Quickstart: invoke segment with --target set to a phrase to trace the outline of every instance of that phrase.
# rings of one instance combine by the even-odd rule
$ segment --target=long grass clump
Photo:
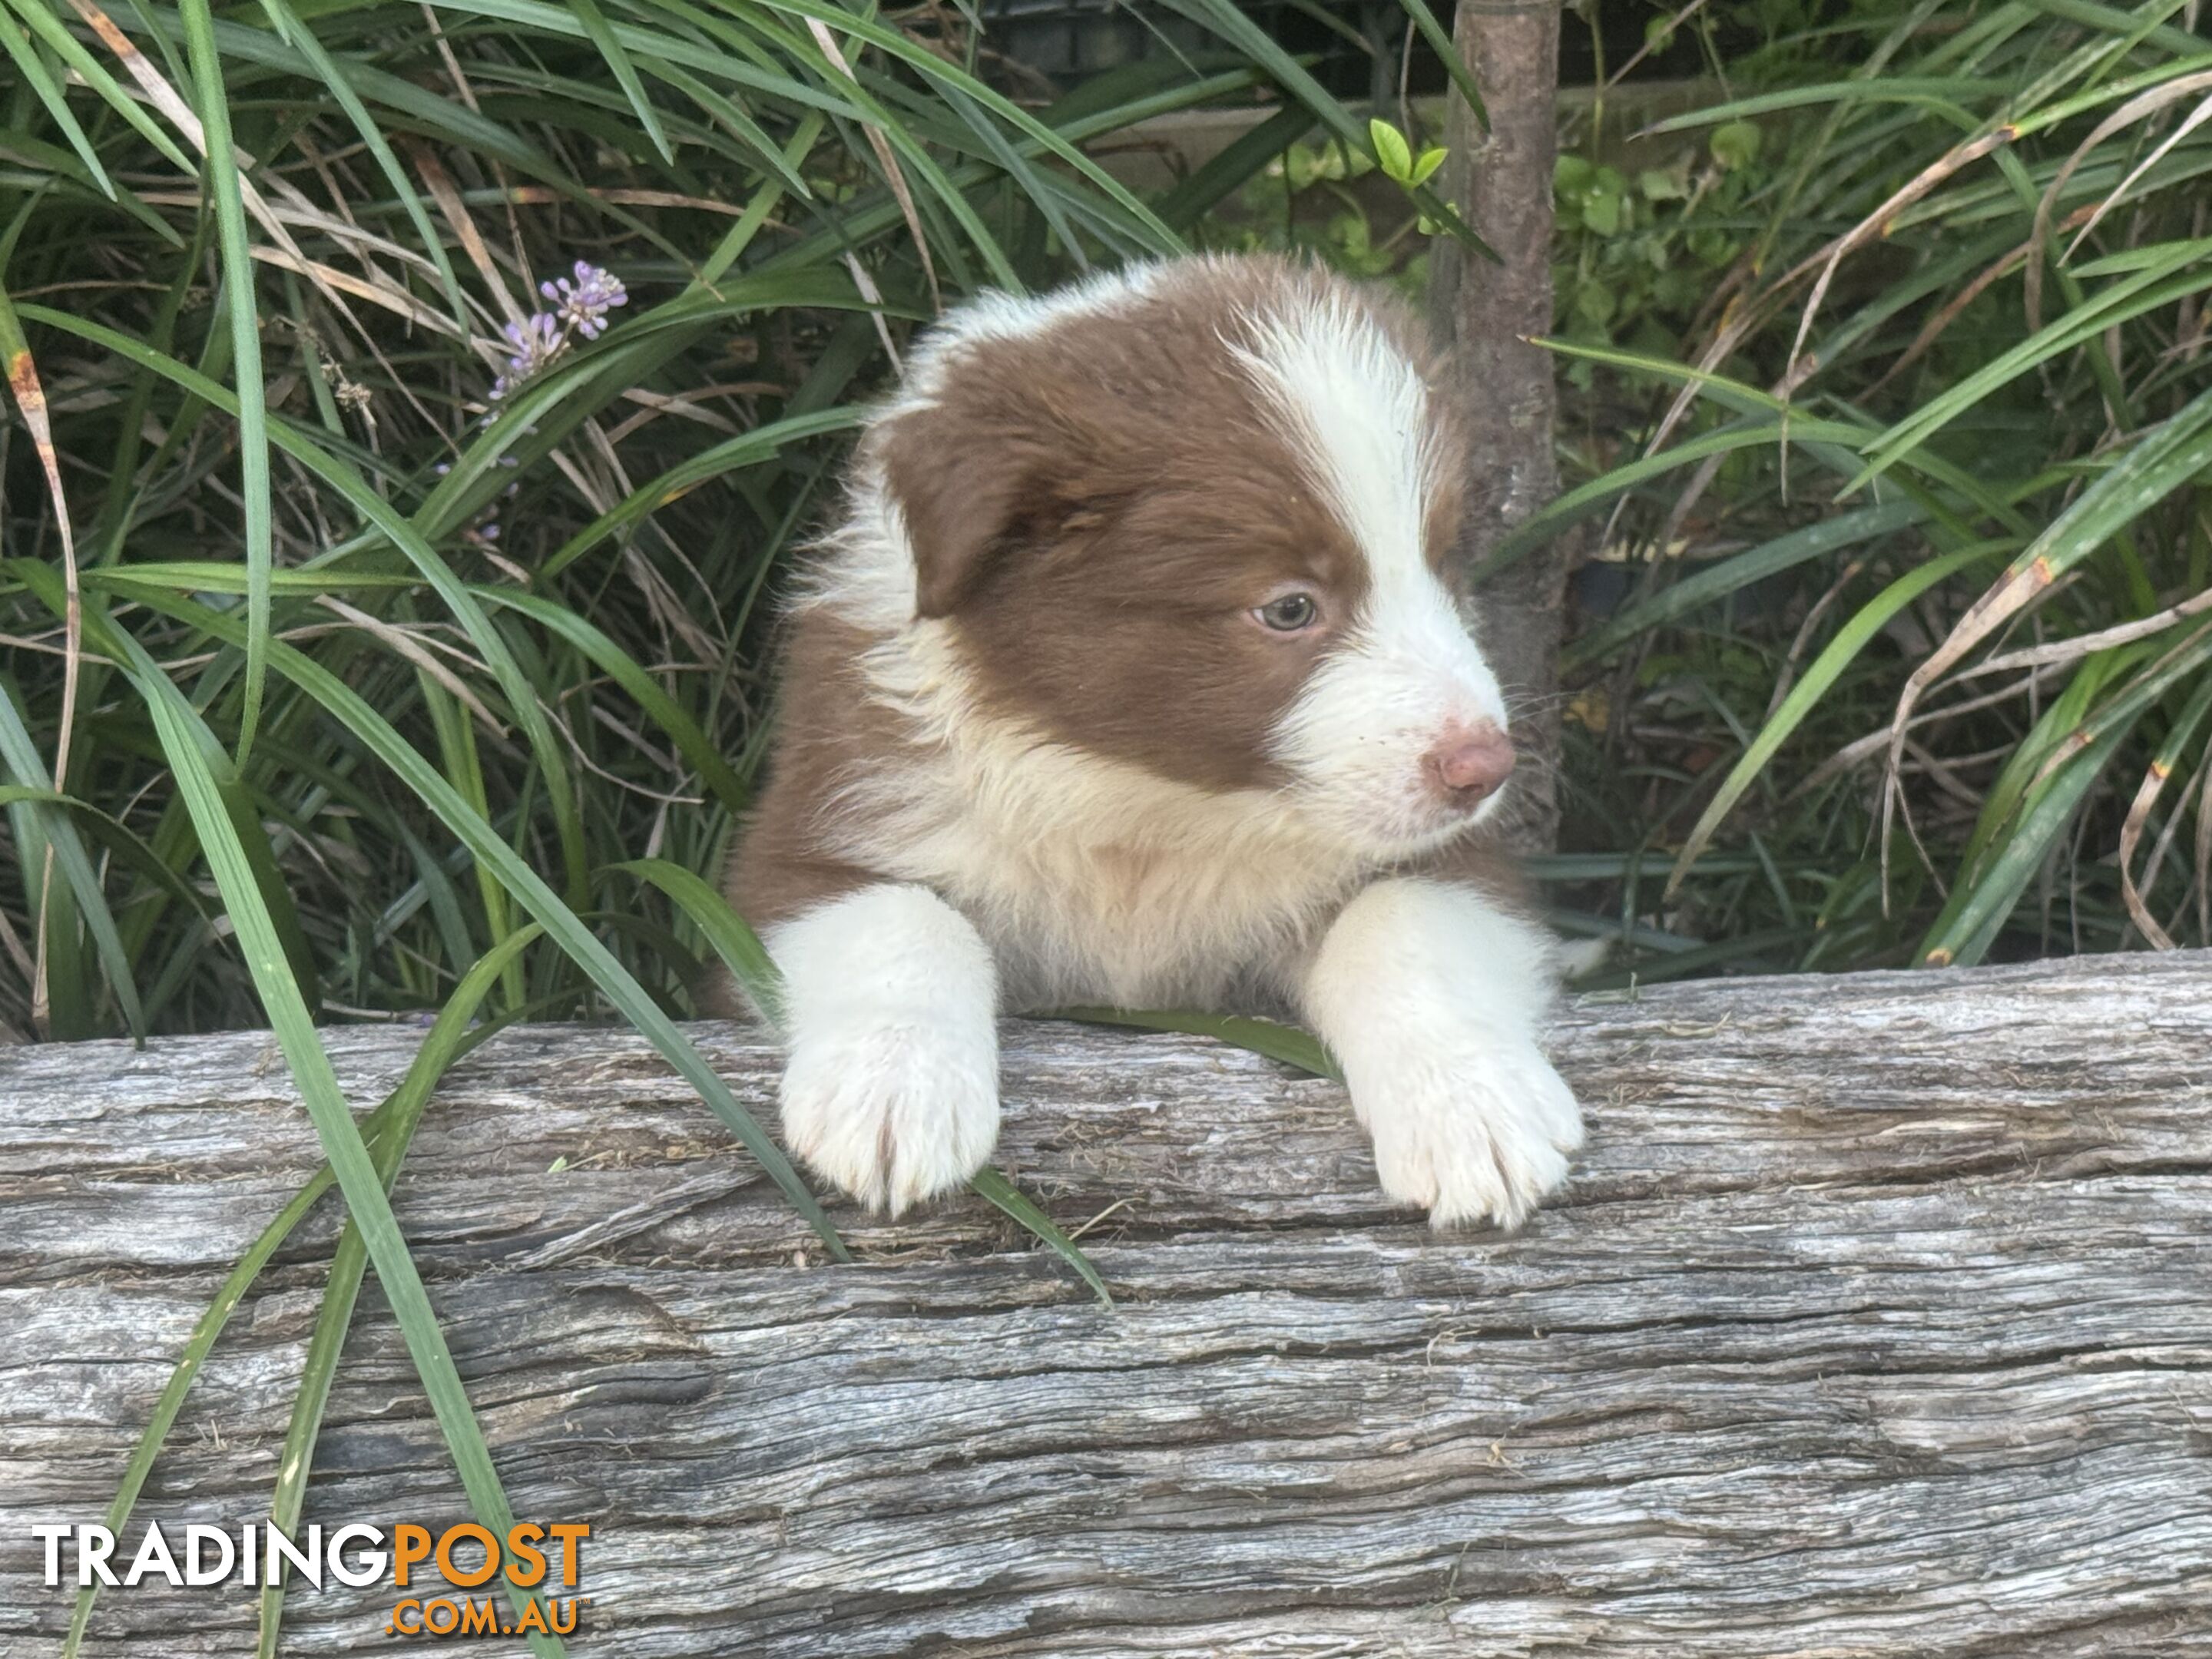
[[[2132,7],[1862,4],[1728,67],[1738,94],[1658,126],[1698,145],[1678,167],[1607,173],[1580,157],[1562,170],[1564,213],[1597,205],[1561,278],[1563,369],[1587,390],[1563,442],[1582,479],[1515,547],[1578,523],[1598,556],[1582,586],[1593,605],[1569,651],[1577,800],[1571,848],[1549,867],[1628,945],[1617,975],[1972,962],[2046,953],[2212,941],[2212,353],[2204,297],[2212,286],[2212,45],[2190,7],[2157,0]]]

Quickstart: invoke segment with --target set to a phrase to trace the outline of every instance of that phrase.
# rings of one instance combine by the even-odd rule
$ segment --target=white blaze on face
[[[1442,462],[1432,441],[1427,387],[1412,364],[1369,316],[1333,295],[1291,315],[1255,319],[1251,348],[1238,354],[1323,493],[1366,558],[1371,586],[1365,605],[1339,643],[1322,659],[1277,732],[1276,757],[1293,775],[1301,805],[1336,832],[1380,854],[1406,853],[1446,837],[1468,822],[1432,795],[1421,760],[1454,727],[1507,725],[1499,685],[1425,556],[1425,524]]]

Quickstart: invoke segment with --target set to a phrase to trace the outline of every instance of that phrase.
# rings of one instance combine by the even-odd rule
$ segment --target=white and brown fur
[[[1483,830],[1512,761],[1503,698],[1443,580],[1472,467],[1407,316],[1334,276],[1275,258],[1205,258],[1134,267],[1038,300],[990,296],[952,314],[926,338],[860,444],[843,520],[822,547],[792,616],[780,723],[768,782],[728,877],[732,901],[762,932],[787,981],[784,1127],[795,1152],[841,1188],[893,1212],[960,1185],[986,1161],[997,1135],[996,1016],[1069,1003],[1291,1011],[1339,1056],[1387,1194],[1449,1222],[1516,1222],[1562,1180],[1582,1131],[1577,1104],[1535,1043],[1555,973],[1549,938],[1523,914]]]

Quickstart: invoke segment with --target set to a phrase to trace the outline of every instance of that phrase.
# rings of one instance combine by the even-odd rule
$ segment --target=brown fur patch
[[[1022,337],[986,337],[957,348],[936,402],[884,423],[869,439],[916,551],[921,615],[950,617],[987,711],[1021,720],[1045,736],[1212,790],[1263,787],[1274,781],[1267,740],[1321,653],[1345,634],[1366,593],[1367,565],[1224,337],[1244,308],[1274,308],[1321,294],[1324,280],[1287,261],[1259,259],[1174,273],[1135,313],[1079,313]],[[1310,589],[1322,604],[1322,624],[1294,635],[1270,634],[1250,613],[1292,585]],[[1456,488],[1441,490],[1430,514],[1427,554],[1441,566],[1456,538],[1460,509]],[[1409,313],[1374,301],[1374,315],[1419,362],[1428,356]]]
[[[785,645],[776,737],[769,776],[727,871],[725,888],[734,908],[757,931],[765,931],[815,905],[880,878],[825,851],[841,790],[857,775],[892,763],[913,741],[900,717],[868,697],[856,659],[868,641],[863,631],[817,608],[798,615]]]

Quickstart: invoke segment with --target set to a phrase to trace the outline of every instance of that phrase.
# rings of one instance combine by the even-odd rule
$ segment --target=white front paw
[[[995,1036],[987,1025],[981,1036],[918,1025],[860,1023],[842,1030],[817,1030],[793,1042],[781,1085],[783,1127],[790,1146],[816,1171],[868,1206],[898,1215],[911,1206],[961,1187],[981,1168],[994,1147],[999,1126]]]
[[[1516,1226],[1567,1177],[1569,1156],[1583,1141],[1581,1115],[1571,1090],[1528,1037],[1468,1030],[1437,1038],[1417,1039],[1346,1064],[1356,1111],[1372,1135],[1380,1185],[1392,1199],[1426,1209],[1437,1228],[1488,1219],[1506,1229]]]

